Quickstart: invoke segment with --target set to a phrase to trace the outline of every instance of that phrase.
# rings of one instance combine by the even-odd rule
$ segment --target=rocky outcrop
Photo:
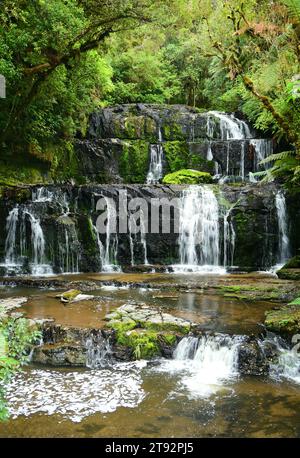
[[[300,333],[300,297],[289,304],[285,306],[266,312],[265,326],[268,330],[280,335],[284,338],[291,340],[293,336]]]
[[[185,186],[167,185],[148,186],[144,185],[92,185],[88,186],[52,186],[44,187],[40,199],[32,198],[38,191],[38,187],[27,187],[21,194],[19,189],[7,190],[0,202],[0,219],[6,221],[10,211],[18,206],[19,214],[16,227],[16,234],[14,250],[20,265],[11,265],[11,269],[8,273],[4,265],[6,256],[5,245],[7,230],[4,223],[0,228],[0,274],[30,273],[35,258],[32,237],[33,221],[38,221],[43,232],[45,253],[41,264],[49,264],[55,273],[66,272],[96,272],[102,269],[99,241],[105,247],[107,240],[107,233],[99,234],[98,240],[95,228],[98,216],[102,213],[96,207],[98,200],[105,198],[113,199],[118,209],[120,192],[127,193],[127,202],[135,198],[143,198],[147,205],[148,221],[150,221],[153,209],[157,210],[160,203],[157,199],[164,199],[169,202],[176,198],[180,199]],[[232,258],[229,265],[236,266],[240,270],[268,269],[278,262],[279,234],[275,198],[278,187],[271,185],[222,186],[213,188],[219,201],[220,253],[220,265],[224,264],[224,215],[235,234]],[[174,233],[174,212],[170,211],[170,233],[146,233],[145,238],[147,246],[147,259],[150,265],[165,266],[179,263],[178,233]],[[130,239],[130,233],[117,233],[116,262],[125,269],[134,270],[145,263],[145,256],[143,244],[139,238]],[[293,246],[299,245],[299,239],[290,239]],[[130,245],[133,240],[133,255]],[[134,266],[130,266],[134,255]],[[21,234],[26,240],[21,240]]]

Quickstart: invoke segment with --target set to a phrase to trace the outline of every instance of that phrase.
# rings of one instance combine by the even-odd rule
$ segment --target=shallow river
[[[190,360],[159,360],[152,362],[119,363],[105,369],[93,370],[85,369],[77,370],[49,368],[42,366],[29,366],[21,373],[15,376],[7,390],[7,401],[11,416],[8,422],[0,424],[0,437],[197,437],[300,437],[300,378],[289,379],[272,374],[268,377],[243,377],[234,371],[227,372],[220,355],[206,362],[205,372]],[[225,295],[213,287],[214,282],[219,283],[221,279],[208,279],[209,287],[190,289],[190,282],[198,280],[188,276],[179,279],[175,275],[139,276],[124,275],[111,277],[122,281],[151,282],[151,289],[141,286],[135,288],[106,286],[90,293],[98,296],[95,300],[64,307],[54,296],[58,293],[52,289],[1,288],[0,297],[29,296],[29,301],[19,310],[34,318],[54,318],[58,323],[87,327],[102,327],[106,313],[118,306],[133,300],[163,307],[166,311],[199,322],[204,329],[231,334],[261,334],[265,310],[274,307],[274,303],[267,301],[253,302]],[[242,282],[249,284],[277,284],[273,277],[256,277],[228,276],[222,280],[226,285],[230,279],[235,285]],[[187,288],[179,291],[172,287],[179,283]],[[166,282],[170,285],[170,289],[160,289],[159,285]],[[202,285],[207,281],[201,278]]]

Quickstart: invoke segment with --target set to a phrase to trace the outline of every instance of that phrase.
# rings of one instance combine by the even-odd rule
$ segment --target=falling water
[[[140,214],[140,224],[137,232],[136,223],[134,219],[130,219],[129,224],[129,241],[131,257],[131,264],[132,266],[136,265],[135,255],[137,251],[140,255],[141,251],[143,254],[143,265],[149,265],[147,254],[148,253],[147,246],[145,226],[145,220],[143,211],[141,209]],[[142,248],[142,250],[139,249]]]
[[[218,118],[220,122],[220,126],[221,138],[223,140],[231,140],[229,139],[242,140],[247,138],[251,138],[251,134],[248,125],[243,121],[238,119],[231,114],[231,115],[216,111],[210,111],[207,116],[211,117],[212,116]]]
[[[219,240],[219,207],[218,202],[212,190],[206,186],[190,186],[187,190],[183,191],[180,216],[180,233],[179,238],[180,260],[180,265],[173,268],[178,271],[217,271],[220,259]]]
[[[150,145],[150,162],[149,169],[147,177],[147,184],[158,184],[161,179],[163,175],[163,159],[162,132],[159,126],[158,137],[158,144],[154,144]]]
[[[108,366],[111,359],[111,354],[112,352],[109,340],[102,336],[101,330],[94,335],[90,335],[86,341],[86,347],[87,351],[86,356],[86,366],[91,369],[97,369],[102,368]]]
[[[251,144],[254,149],[255,156],[254,159],[254,169],[256,172],[261,170],[260,162],[273,153],[273,147],[272,140],[268,139],[251,139],[250,142],[250,146]]]
[[[281,190],[276,193],[276,198],[275,198],[277,214],[278,224],[279,249],[278,260],[278,264],[283,264],[287,261],[290,256],[290,248],[288,232],[288,222],[286,204],[285,196]]]
[[[230,215],[233,208],[232,206],[225,214],[224,217],[224,267],[230,266],[233,267],[234,263],[234,257],[236,237],[236,233],[233,224],[232,220],[230,219]]]
[[[34,189],[32,192],[32,201],[35,202],[50,202],[53,200],[54,194],[54,193],[49,190],[45,187],[41,187]]]
[[[200,338],[192,337],[186,337],[181,340],[174,352],[173,357],[180,370],[182,365],[186,365],[190,373],[181,382],[194,394],[205,396],[210,394],[215,391],[217,387],[238,376],[238,349],[243,338],[240,336],[215,335],[215,336],[204,335]]]
[[[22,268],[24,261],[24,259],[30,250],[30,247],[27,248],[27,223],[29,224],[31,237],[30,238],[31,244],[32,260],[29,266],[32,275],[47,275],[52,274],[52,268],[46,263],[45,252],[45,240],[43,231],[39,219],[35,217],[31,210],[26,207],[21,207],[17,206],[11,210],[7,218],[6,225],[7,235],[5,245],[5,251],[6,255],[5,260],[5,265],[8,273],[14,267]]]
[[[118,236],[116,232],[115,224],[116,220],[116,210],[114,205],[110,198],[105,198],[106,204],[107,219],[106,226],[105,240],[105,244],[102,243],[100,239],[99,233],[98,232],[97,240],[102,269],[103,272],[120,272],[121,270],[117,260],[118,252]]]

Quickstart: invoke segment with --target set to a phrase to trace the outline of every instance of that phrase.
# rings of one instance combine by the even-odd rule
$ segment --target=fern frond
[[[296,22],[300,22],[300,0],[282,0],[282,1],[288,8],[291,15],[292,16],[298,21]]]
[[[271,162],[279,161],[287,159],[294,155],[294,152],[292,151],[284,151],[284,152],[272,154],[267,157],[261,161],[260,161],[259,165],[263,165],[267,164]]]

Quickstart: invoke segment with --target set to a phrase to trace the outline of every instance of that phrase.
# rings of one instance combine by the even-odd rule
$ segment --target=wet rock
[[[280,308],[276,309],[266,312],[265,326],[268,330],[273,332],[289,340],[296,334],[300,334],[300,298],[289,304]]]
[[[238,364],[239,372],[244,375],[264,375],[268,374],[269,370],[269,363],[266,356],[264,352],[257,341],[254,339],[243,342],[240,345],[238,351]]]
[[[86,366],[86,349],[83,345],[71,343],[61,343],[57,344],[43,345],[39,347],[35,348],[32,359],[32,361],[36,363],[54,366]]]
[[[0,299],[0,307],[2,307],[6,313],[17,308],[19,308],[23,306],[28,300],[28,298],[24,297],[11,297],[13,298]]]
[[[94,296],[92,295],[82,294],[81,291],[74,289],[72,289],[56,296],[57,297],[59,297],[63,303],[71,303],[88,300],[94,299]]]

